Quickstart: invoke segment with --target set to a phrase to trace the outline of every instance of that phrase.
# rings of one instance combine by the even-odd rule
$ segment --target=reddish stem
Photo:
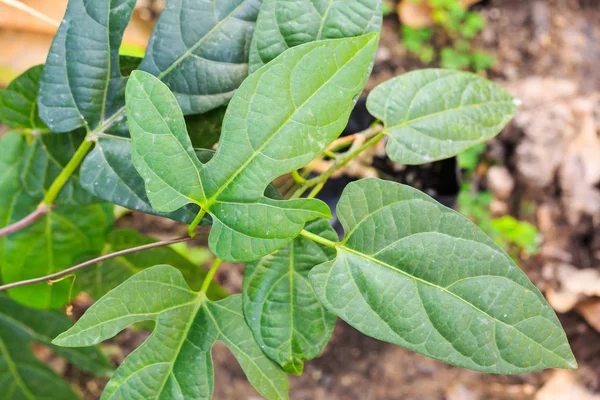
[[[20,220],[12,224],[0,229],[0,237],[8,235],[18,231],[32,224],[40,218],[48,213],[52,210],[52,207],[44,204],[41,204],[36,210],[27,216]]]

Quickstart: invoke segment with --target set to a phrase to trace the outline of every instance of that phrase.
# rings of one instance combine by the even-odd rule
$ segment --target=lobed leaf
[[[157,260],[173,265],[181,272],[192,289],[199,290],[207,273],[202,267],[195,265],[188,259],[169,247],[158,247],[139,252],[128,254],[107,260],[84,269],[79,272],[76,282],[81,290],[87,293],[94,299],[99,299],[111,290],[137,273],[155,265]],[[102,252],[103,255],[156,242],[155,240],[145,236],[132,229],[119,229],[111,231]],[[211,299],[221,299],[227,296],[227,292],[215,282],[211,282],[206,295]]]
[[[303,369],[303,360],[310,360],[319,355],[331,337],[335,324],[336,316],[323,308],[308,280],[308,273],[312,267],[332,259],[336,253],[333,249],[319,245],[302,237],[298,237],[272,254],[265,256],[261,260],[246,264],[243,285],[243,301],[245,318],[253,333],[255,339],[265,354],[280,365],[286,372],[299,375]],[[337,235],[326,220],[317,220],[306,225],[306,230],[331,240],[337,240]]]
[[[389,139],[386,150],[390,158],[398,163],[409,164],[421,164],[452,157],[477,144],[482,143],[497,135],[511,119],[516,109],[515,99],[505,90],[493,83],[474,74],[450,70],[426,69],[408,73],[378,85],[368,96],[367,107],[370,113],[383,122]]]
[[[377,339],[396,344],[454,365],[485,372],[513,374],[550,368],[576,368],[576,363],[558,319],[541,294],[509,257],[469,220],[413,188],[376,179],[366,179],[347,185],[336,209],[346,234],[344,240],[338,245],[336,259],[317,266],[310,273],[310,280],[320,300],[326,308],[362,332]]]
[[[167,265],[160,265],[139,272],[95,303],[73,327],[56,338],[53,344],[72,347],[88,346],[110,338],[134,322],[150,320],[156,321],[156,327],[150,336],[117,370],[105,389],[102,398],[165,398],[210,399],[213,391],[213,372],[211,350],[216,341],[221,341],[230,349],[240,364],[251,384],[267,399],[287,399],[288,393],[287,375],[262,353],[243,317],[241,296],[237,295],[215,302],[208,300],[204,294],[191,291],[185,282],[181,272]]]
[[[250,48],[250,72],[255,71],[275,58],[289,48],[302,44],[325,39],[335,39],[359,36],[371,32],[380,33],[382,21],[382,0],[264,0],[256,24],[256,30],[253,36]]]
[[[208,163],[203,164],[195,157],[182,114],[175,99],[166,86],[151,75],[138,71],[133,73],[127,88],[127,109],[132,137],[132,157],[134,165],[145,181],[146,191],[152,207],[159,212],[172,212],[187,204],[196,204],[211,214],[214,222],[208,244],[218,257],[231,261],[251,261],[270,253],[298,235],[306,222],[318,218],[329,218],[329,209],[324,203],[313,199],[286,201],[266,199],[262,194],[273,179],[308,163],[339,135],[345,126],[356,97],[363,88],[377,41],[376,33],[355,38],[314,42],[290,50],[244,82],[228,106],[218,150]]]

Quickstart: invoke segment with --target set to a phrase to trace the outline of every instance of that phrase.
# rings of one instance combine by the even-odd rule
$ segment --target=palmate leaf
[[[250,50],[250,71],[253,72],[275,58],[289,48],[302,44],[325,39],[335,39],[358,36],[372,32],[380,33],[382,21],[382,0],[264,0],[256,24],[256,31],[252,39]]]
[[[267,356],[276,362],[288,373],[301,375],[303,368],[303,360],[311,360],[321,352],[329,340],[335,326],[336,316],[325,310],[316,296],[308,280],[308,274],[311,268],[319,264],[333,259],[336,253],[333,249],[320,245],[302,237],[298,237],[277,251],[245,266],[243,286],[243,301],[245,318],[253,332],[255,339]],[[306,230],[330,240],[337,241],[337,235],[326,220],[318,220],[307,224]]]
[[[425,69],[408,73],[378,85],[369,95],[367,105],[369,112],[384,123],[385,127],[384,131],[389,137],[386,151],[390,158],[398,163],[409,164],[422,164],[454,156],[475,145],[486,141],[498,134],[511,119],[516,109],[515,99],[505,90],[493,83],[474,74],[450,70]]]
[[[396,344],[451,364],[484,372],[503,373],[520,373],[548,368],[576,368],[576,363],[558,319],[541,294],[509,257],[469,220],[413,188],[376,179],[366,179],[347,185],[336,210],[346,234],[341,244],[337,245],[337,258],[312,269],[309,276],[317,295],[326,308],[360,331],[377,339]]]
[[[72,328],[58,336],[53,343],[60,346],[78,347],[91,345],[112,337],[132,323],[149,320],[156,321],[156,326],[152,334],[138,349],[134,351],[118,369],[104,391],[102,399],[160,398],[171,399],[210,399],[213,391],[213,372],[211,350],[216,341],[221,341],[232,351],[252,385],[267,399],[286,399],[288,391],[287,376],[279,367],[262,353],[243,317],[241,295],[235,295],[217,302],[209,301],[204,294],[191,291],[178,270],[165,264],[143,270],[96,302]]]
[[[175,267],[181,272],[192,289],[199,290],[206,275],[206,271],[172,249],[168,247],[159,247],[129,254],[110,259],[81,270],[78,274],[77,283],[81,290],[87,293],[94,299],[98,299],[123,282],[137,273],[154,265],[159,260]],[[102,255],[157,242],[131,229],[118,229],[111,232],[108,237]],[[207,291],[207,295],[210,299],[217,300],[226,297],[228,293],[213,280]]]
[[[59,334],[73,326],[73,322],[62,311],[49,311],[37,310],[25,307],[4,296],[0,296],[0,323],[10,327],[12,331],[17,332],[40,344],[50,347],[55,352],[68,361],[76,365],[83,370],[97,376],[110,377],[114,370],[105,356],[98,347],[67,348],[53,345],[52,340]],[[25,384],[31,379],[29,372],[20,377]],[[28,348],[20,348],[20,351],[24,351]],[[8,393],[5,391],[0,389],[0,393]],[[8,343],[13,346],[9,338]],[[52,379],[59,379],[55,375]]]
[[[172,212],[187,204],[198,204],[213,217],[213,226],[209,239],[209,246],[218,257],[232,261],[252,261],[270,253],[298,235],[306,222],[318,218],[329,218],[329,209],[325,204],[315,199],[273,200],[263,197],[265,189],[273,179],[308,163],[339,135],[345,126],[356,97],[363,88],[377,41],[377,33],[354,38],[315,42],[292,49],[244,81],[228,107],[218,149],[213,159],[204,165],[196,157],[186,130],[182,113],[167,87],[151,75],[138,71],[134,72],[127,87],[127,110],[132,138],[132,157],[134,165],[145,181],[147,194],[154,209],[161,212]]]

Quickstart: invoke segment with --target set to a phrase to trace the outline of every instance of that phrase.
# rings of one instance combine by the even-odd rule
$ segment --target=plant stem
[[[307,180],[299,174],[298,170],[293,170],[295,171],[292,171],[291,175],[294,181],[301,184],[302,183],[303,183]]]
[[[216,258],[213,263],[213,264],[210,269],[205,278],[201,287],[200,292],[205,293],[206,293],[220,265],[223,260],[219,258]]]
[[[305,237],[315,242],[331,248],[336,248],[337,243],[334,242],[320,236],[312,233],[306,230],[301,230],[300,235]]]
[[[52,207],[41,203],[35,211],[24,218],[12,224],[0,229],[0,237],[8,235],[18,231],[30,225],[51,211]]]
[[[73,156],[52,184],[46,193],[42,203],[43,204],[49,207],[51,206],[58,195],[60,191],[77,168],[93,144],[94,143],[86,138],[78,148]]]
[[[322,182],[318,184],[317,184],[309,194],[307,197],[308,198],[313,198],[321,191],[324,186],[326,182]]]
[[[63,276],[71,274],[76,271],[103,261],[124,255],[141,251],[153,248],[167,246],[173,244],[193,240],[189,237],[175,239],[152,243],[140,246],[119,251],[90,260],[56,273],[41,277],[17,282],[12,283],[0,286],[0,291],[2,291],[13,288],[42,282],[54,280]]]
[[[196,235],[195,230],[198,225],[199,224],[206,213],[206,211],[201,208],[200,210],[192,222],[188,227],[188,234],[190,238],[194,238]]]

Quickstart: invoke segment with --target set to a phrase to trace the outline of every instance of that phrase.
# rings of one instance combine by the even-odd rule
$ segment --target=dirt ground
[[[399,347],[368,338],[339,320],[332,341],[321,356],[305,364],[305,375],[290,378],[292,400],[355,400],[438,399],[459,400],[498,399],[576,400],[600,399],[600,50],[600,0],[487,0],[474,7],[486,16],[489,25],[475,43],[495,55],[497,62],[487,75],[518,97],[523,103],[514,120],[499,137],[490,142],[484,155],[485,165],[498,167],[479,171],[478,186],[490,189],[495,196],[491,211],[496,215],[509,214],[532,221],[542,234],[541,250],[536,256],[521,260],[521,266],[558,312],[580,367],[577,371],[550,370],[536,373],[510,376],[488,375],[446,365]],[[403,49],[400,39],[398,19],[393,15],[385,18],[382,38],[373,75],[366,89],[394,76],[423,66]],[[217,346],[213,352],[215,368],[215,400],[260,399],[225,346]],[[171,222],[133,213],[118,223],[123,226],[133,226],[150,235],[166,237],[183,228]],[[118,363],[147,337],[147,333],[127,330],[105,348]],[[104,382],[80,374],[66,365],[55,365],[91,399],[97,398]],[[223,265],[216,279],[232,292],[240,292],[243,265]],[[525,201],[533,203],[535,212],[525,215],[520,206]],[[500,168],[503,174],[489,172]]]

